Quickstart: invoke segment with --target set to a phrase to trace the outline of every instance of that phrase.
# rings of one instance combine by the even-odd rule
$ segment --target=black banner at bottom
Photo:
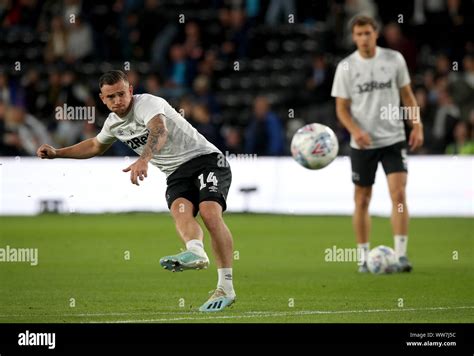
[[[75,354],[82,352],[89,354],[98,351],[139,354],[172,350],[182,353],[186,350],[185,344],[194,345],[190,350],[196,350],[195,346],[226,344],[307,345],[317,354],[317,350],[351,350],[355,352],[363,350],[364,354],[381,354],[381,346],[384,354],[392,354],[396,351],[400,351],[404,354],[438,354],[455,355],[459,354],[474,355],[474,324],[0,324],[0,356],[23,354]]]

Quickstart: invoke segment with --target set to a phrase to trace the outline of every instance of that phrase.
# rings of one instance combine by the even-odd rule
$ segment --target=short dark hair
[[[353,32],[355,26],[360,26],[371,25],[376,32],[377,30],[377,24],[375,20],[371,17],[366,15],[360,15],[355,17],[351,20],[350,25],[351,32]]]
[[[101,89],[103,85],[112,85],[117,83],[122,80],[128,83],[128,79],[126,74],[123,71],[119,70],[112,70],[105,73],[100,77],[99,82],[99,86]]]

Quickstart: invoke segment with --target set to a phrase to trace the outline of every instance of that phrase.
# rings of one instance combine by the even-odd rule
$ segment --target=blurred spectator
[[[225,148],[229,153],[230,154],[237,154],[243,152],[242,137],[241,130],[236,127],[229,126],[224,128],[223,131],[224,132]]]
[[[474,154],[474,141],[471,134],[472,129],[469,124],[463,121],[458,121],[455,126],[453,131],[454,141],[453,143],[447,146],[446,150],[446,154],[465,154],[470,155]]]
[[[7,109],[5,117],[5,124],[4,128],[5,132],[3,138],[4,144],[8,146],[12,149],[16,149],[18,155],[35,155],[38,147],[43,143],[53,144],[51,138],[45,126],[37,119],[30,114],[25,112],[24,108],[12,106]]]
[[[145,88],[141,81],[140,75],[137,71],[132,69],[133,70],[128,71],[127,73],[127,77],[129,81],[129,83],[133,88],[134,95],[135,94],[140,94],[145,93]]]
[[[401,28],[399,24],[395,22],[391,22],[383,27],[383,36],[387,47],[400,52],[404,57],[410,72],[414,72],[416,68],[416,46],[414,42],[406,38],[402,33]]]
[[[462,58],[464,49],[463,47],[467,40],[472,39],[472,35],[468,34],[473,31],[468,29],[472,27],[473,22],[474,2],[472,1],[450,0],[446,0],[448,24],[446,30],[448,31],[443,31],[446,39],[444,46],[445,48],[450,50],[453,60],[460,62]]]
[[[198,64],[198,73],[205,75],[209,78],[212,78],[215,68],[217,61],[217,57],[216,52],[212,50],[209,50],[205,52],[203,60]]]
[[[357,14],[363,13],[364,14],[376,18],[378,13],[378,9],[376,5],[373,0],[344,0],[344,10],[348,17],[351,18]]]
[[[5,17],[3,24],[6,26],[21,30],[27,29],[32,30],[36,29],[38,22],[40,13],[38,4],[39,5],[37,0],[19,0],[17,1],[11,1],[9,10]]]
[[[61,83],[62,87],[60,100],[70,106],[82,106],[86,105],[93,106],[94,102],[90,91],[88,87],[81,82],[74,71],[68,69],[63,72],[61,79]],[[60,106],[63,103],[59,103]]]
[[[45,50],[44,55],[46,62],[54,62],[59,60],[63,60],[66,54],[67,42],[67,35],[63,20],[60,16],[56,16],[51,19],[50,31],[48,35],[48,41]]]
[[[57,128],[54,134],[54,139],[61,147],[68,146],[75,144],[81,141],[82,134],[83,134],[84,128],[87,124],[87,121],[78,121],[67,120],[63,121],[58,121]]]
[[[8,78],[7,74],[0,72],[0,101],[4,102],[4,103],[8,104],[11,102],[12,96],[11,89]]]
[[[129,12],[124,16],[124,20],[122,24],[122,29],[121,34],[123,39],[122,42],[124,43],[122,51],[124,58],[141,58],[143,55],[143,49],[139,45],[140,34],[139,29],[139,18],[137,12]]]
[[[449,89],[457,106],[459,106],[461,119],[465,121],[469,120],[469,114],[474,108],[474,55],[470,54],[464,57],[463,62],[463,67],[464,71],[460,73],[455,78],[449,86]]]
[[[270,0],[270,2],[266,13],[265,20],[266,25],[273,26],[277,25],[278,22],[282,19],[285,24],[289,23],[289,16],[292,15],[295,22],[296,22],[296,8],[294,0]]]
[[[250,25],[253,26],[257,25],[257,17],[258,17],[261,10],[261,0],[247,0],[245,3],[245,13]]]
[[[189,79],[189,68],[188,63],[186,59],[186,54],[183,45],[179,44],[174,44],[170,50],[170,66],[168,71],[169,75],[166,85],[169,90],[171,96],[178,97],[182,95],[186,92],[186,87],[188,83]]]
[[[191,122],[192,120],[193,110],[194,104],[191,98],[190,97],[185,95],[180,98],[179,103],[179,109],[177,109],[181,116],[183,116],[187,121]]]
[[[435,87],[435,80],[434,71],[430,69],[428,69],[423,73],[422,82],[423,86],[426,90],[427,94],[427,99],[429,103],[434,104],[436,103],[437,97],[437,93]]]
[[[209,111],[206,105],[201,103],[193,105],[192,112],[192,116],[188,121],[209,141],[216,145],[219,149],[223,150],[223,139],[219,132],[219,128],[216,124],[211,121],[211,116]]]
[[[66,58],[67,62],[71,63],[79,60],[83,60],[92,53],[93,49],[93,41],[92,32],[90,26],[82,20],[81,16],[76,16],[74,22],[72,22],[69,28],[68,33],[66,47]]]
[[[191,21],[185,24],[185,36],[183,44],[184,49],[186,53],[186,57],[192,60],[197,61],[203,56],[203,49],[200,29],[198,23]]]
[[[7,107],[6,103],[0,100],[0,156],[13,156],[26,155],[26,153],[23,149],[21,139],[16,131],[11,125],[7,124],[6,119]]]
[[[88,88],[79,81],[75,73],[71,70],[66,70],[63,74],[61,80],[62,87],[61,92],[54,109],[61,107],[65,104],[70,107],[94,107],[95,103]],[[79,118],[73,118],[73,120],[56,120],[56,125],[55,138],[57,142],[64,146],[68,146],[76,143],[80,141],[81,135],[86,121],[80,121]]]
[[[460,111],[458,107],[454,104],[451,96],[447,90],[443,88],[439,90],[438,97],[438,107],[435,113],[433,127],[433,136],[437,143],[438,150],[444,151],[445,145],[452,140],[451,133],[455,123],[460,117]]]
[[[337,122],[334,112],[334,104],[330,96],[333,78],[334,78],[334,70],[328,63],[326,55],[318,53],[313,56],[311,67],[306,76],[308,78],[306,81],[306,89],[301,95],[301,97],[307,106],[306,107],[306,113],[305,117],[310,118],[314,121],[333,127]]]
[[[82,5],[82,0],[63,0],[62,14],[64,19],[64,23],[71,23],[71,20],[76,18],[77,16],[81,15]]]
[[[151,62],[163,76],[165,73],[165,69],[167,66],[167,54],[170,46],[174,39],[178,33],[178,26],[174,23],[168,23],[156,37],[152,44],[151,51]]]
[[[431,149],[432,149],[434,144],[433,139],[433,130],[434,110],[434,106],[429,103],[426,89],[423,87],[419,87],[414,90],[414,94],[418,105],[420,109],[420,116],[423,122],[424,136],[425,140],[424,145],[421,149],[421,152],[426,153]]]
[[[194,81],[193,85],[194,95],[194,101],[198,103],[202,103],[208,107],[212,115],[217,115],[219,112],[219,107],[216,99],[214,95],[210,91],[210,87],[209,78],[204,75],[199,75]]]
[[[40,92],[38,99],[38,110],[41,117],[48,119],[54,123],[54,127],[57,125],[53,118],[54,114],[55,107],[59,104],[61,93],[63,89],[62,86],[61,76],[60,71],[54,70],[49,73],[48,82],[45,90]]]
[[[155,39],[164,28],[167,22],[163,15],[163,9],[161,8],[158,0],[145,0],[143,9],[138,14],[138,42],[143,51],[143,58],[150,58],[150,52],[152,44]]]
[[[244,58],[247,56],[248,46],[248,37],[247,33],[248,29],[244,11],[240,9],[225,10],[221,10],[220,17],[223,28],[224,39],[222,40],[221,51],[221,55],[223,58],[233,60],[239,58]]]
[[[171,47],[170,54],[171,61],[169,82],[171,86],[182,86],[184,87],[187,83],[187,68],[186,55],[184,47],[180,44],[176,44]]]
[[[307,75],[306,88],[305,96],[308,96],[310,102],[314,103],[319,104],[329,101],[331,98],[330,94],[331,90],[332,83],[334,75],[332,68],[328,65],[326,57],[324,54],[314,54],[312,62],[312,66],[310,70]]]
[[[35,69],[29,69],[21,81],[21,85],[23,88],[24,101],[25,107],[29,108],[30,112],[37,113],[39,108],[38,105],[38,99],[41,91],[40,84],[40,76],[39,72]]]
[[[90,23],[93,24],[92,28],[94,44],[94,58],[102,60],[113,57],[112,58],[116,57],[121,51],[116,49],[121,47],[122,43],[118,42],[119,30],[118,28],[120,16],[110,8],[111,6],[109,0],[84,0],[83,7],[84,11],[87,13],[87,17]]]
[[[276,156],[283,155],[284,151],[284,132],[280,120],[275,113],[270,110],[270,105],[268,99],[263,96],[258,96],[254,102],[254,111],[246,131],[245,140],[245,149],[246,153],[254,153],[263,156]]]
[[[162,87],[160,79],[158,75],[153,73],[149,75],[148,75],[145,82],[145,92],[154,95],[162,97],[166,97],[167,96],[165,91]]]
[[[435,65],[435,71],[436,69],[435,75],[442,76],[446,76],[450,74],[452,70],[452,66],[450,61],[448,57],[445,53],[441,53],[437,55]]]

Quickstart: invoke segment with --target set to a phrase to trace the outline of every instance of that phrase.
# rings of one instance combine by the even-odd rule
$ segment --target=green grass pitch
[[[39,248],[39,265],[31,266],[27,263],[0,262],[0,323],[20,322],[186,322],[240,322],[303,323],[392,322],[463,323],[474,322],[474,220],[465,218],[414,218],[410,224],[409,254],[414,266],[413,273],[376,276],[357,274],[355,262],[325,262],[325,250],[333,246],[353,248],[354,242],[350,217],[328,217],[226,214],[226,221],[234,235],[235,247],[234,279],[238,300],[232,308],[220,313],[204,314],[196,311],[216,285],[217,273],[212,258],[209,270],[174,273],[160,269],[159,260],[161,256],[178,252],[182,247],[169,214],[120,214],[116,215],[47,215],[35,217],[0,217],[0,246]],[[381,244],[393,246],[389,221],[385,218],[373,218],[372,247]],[[210,240],[207,234],[205,238],[206,248],[210,255]]]

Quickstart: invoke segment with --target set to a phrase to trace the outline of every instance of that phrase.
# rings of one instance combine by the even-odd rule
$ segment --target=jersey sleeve
[[[116,141],[116,137],[114,136],[110,130],[108,123],[108,121],[106,120],[101,130],[96,137],[97,140],[102,144],[111,144],[115,142]]]
[[[166,119],[165,114],[165,105],[168,103],[163,99],[152,95],[148,95],[142,100],[141,100],[135,111],[135,115],[145,123],[145,127],[151,119],[160,113],[163,117],[163,119]]]
[[[410,77],[406,62],[402,54],[401,53],[397,53],[398,64],[397,69],[397,77],[396,75],[397,84],[398,88],[401,88],[409,84],[410,84]]]
[[[350,99],[350,87],[348,83],[348,79],[349,69],[347,62],[344,61],[339,63],[336,70],[333,83],[331,94],[332,97],[338,97],[346,99]]]

